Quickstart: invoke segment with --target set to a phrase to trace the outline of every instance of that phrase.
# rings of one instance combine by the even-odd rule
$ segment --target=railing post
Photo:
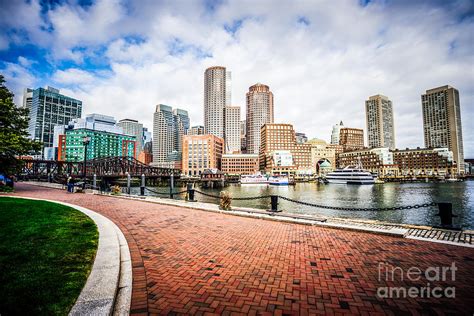
[[[174,175],[172,171],[171,170],[170,179],[170,198],[173,199],[174,182]]]
[[[278,195],[272,195],[270,196],[271,200],[271,210],[269,211],[276,212],[278,211]]]
[[[194,197],[194,192],[193,185],[192,183],[188,183],[187,185],[187,189],[188,201],[193,202],[195,202]]]
[[[141,196],[144,196],[145,192],[145,176],[143,173],[141,176],[141,183],[140,192]]]
[[[451,228],[453,228],[453,223],[452,218],[457,216],[453,214],[452,209],[452,203],[444,202],[440,202],[442,203],[438,203],[439,213],[435,216],[440,216],[441,224],[442,227]]]
[[[131,178],[130,174],[127,171],[126,175],[127,173],[127,188],[126,190],[127,194],[130,194]]]

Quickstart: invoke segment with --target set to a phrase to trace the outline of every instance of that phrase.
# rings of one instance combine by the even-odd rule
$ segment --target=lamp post
[[[87,136],[86,135],[83,139],[84,150],[83,175],[84,182],[83,185],[83,189],[85,189],[86,179],[86,172],[87,154],[87,147],[90,142],[90,138]]]

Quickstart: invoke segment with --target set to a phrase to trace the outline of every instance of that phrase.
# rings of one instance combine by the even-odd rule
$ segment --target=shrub
[[[5,185],[1,185],[0,188],[0,192],[12,192],[14,191],[13,187],[12,187]]]
[[[221,191],[220,194],[220,201],[219,208],[223,210],[231,210],[231,205],[232,197],[230,193],[226,191]]]
[[[121,192],[121,187],[117,185],[111,187],[111,191],[113,195],[119,195]]]

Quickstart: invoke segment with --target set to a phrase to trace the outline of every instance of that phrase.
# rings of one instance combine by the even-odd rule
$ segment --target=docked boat
[[[243,184],[268,184],[269,182],[268,178],[266,176],[259,174],[255,175],[242,175],[240,179],[240,183]]]
[[[375,184],[384,184],[385,182],[385,181],[377,177],[375,177],[374,180]]]
[[[268,183],[271,185],[289,185],[290,183],[289,178],[286,176],[281,176],[277,177],[274,176],[270,177],[269,176]]]
[[[327,174],[326,179],[329,183],[344,184],[374,184],[375,182],[374,175],[367,171],[359,168],[348,166],[344,168],[336,170]]]
[[[460,182],[461,180],[457,178],[447,178],[446,181],[449,182]]]

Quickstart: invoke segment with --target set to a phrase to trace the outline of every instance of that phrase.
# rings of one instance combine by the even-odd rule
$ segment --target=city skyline
[[[151,129],[154,106],[160,102],[188,110],[192,125],[202,124],[203,83],[202,74],[209,66],[220,65],[232,71],[232,105],[244,107],[247,88],[259,81],[269,85],[275,96],[275,123],[292,123],[298,132],[303,132],[310,136],[330,140],[332,126],[342,120],[346,126],[365,129],[364,102],[369,95],[385,94],[394,102],[395,130],[398,149],[424,147],[421,96],[427,89],[447,85],[455,86],[460,92],[461,114],[463,121],[464,150],[466,159],[474,156],[473,133],[469,123],[474,117],[472,104],[474,100],[473,73],[465,70],[472,66],[472,10],[462,0],[448,5],[421,3],[400,5],[375,2],[349,2],[334,6],[300,3],[285,10],[262,5],[246,9],[231,2],[204,4],[195,3],[197,16],[192,18],[193,9],[179,11],[179,5],[155,8],[145,3],[141,9],[131,4],[128,13],[122,6],[104,1],[83,6],[58,3],[48,9],[34,1],[29,4],[2,4],[2,12],[13,12],[1,22],[8,29],[25,29],[24,34],[8,32],[0,38],[0,72],[5,75],[9,86],[15,91],[17,104],[21,103],[23,88],[50,85],[60,88],[67,95],[83,101],[83,113],[104,113],[115,117],[136,119]],[[81,34],[61,26],[69,22],[79,23],[94,22],[99,34]],[[148,26],[152,31],[136,24],[146,14],[154,14],[164,19]],[[334,12],[350,13],[341,15],[348,20],[342,23]],[[101,13],[112,17],[111,21],[97,18]],[[43,25],[53,26],[50,31],[41,31]],[[352,24],[350,32],[340,24]],[[27,23],[20,14],[32,17]],[[45,48],[56,39],[50,50]],[[280,37],[287,39],[283,46]],[[240,116],[246,117],[243,109]]]

